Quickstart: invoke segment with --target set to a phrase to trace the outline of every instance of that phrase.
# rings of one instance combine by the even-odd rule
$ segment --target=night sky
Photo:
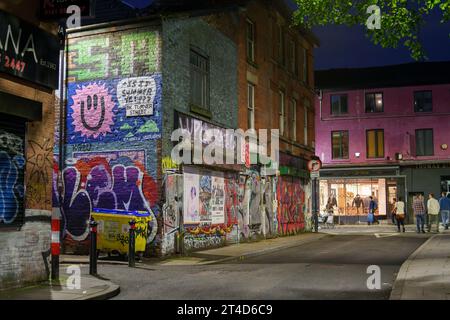
[[[312,29],[321,42],[321,47],[315,50],[315,66],[316,70],[333,68],[352,67],[361,67],[376,66],[411,62],[415,61],[410,56],[408,50],[401,46],[396,49],[384,49],[379,46],[374,45],[365,36],[363,27],[358,26],[352,28],[345,26],[329,26]],[[437,11],[426,19],[426,24],[422,31],[422,39],[429,61],[439,61],[450,60],[450,23],[442,24],[439,21],[439,15]],[[128,3],[138,8],[144,7],[150,4],[153,0],[124,0]],[[288,3],[293,1],[287,0]]]

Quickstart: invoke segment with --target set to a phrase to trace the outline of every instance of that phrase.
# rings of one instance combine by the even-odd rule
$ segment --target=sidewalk
[[[392,300],[429,300],[433,299],[444,300],[450,300],[450,234],[446,233],[444,234],[438,234],[434,235],[415,251],[402,266],[394,283],[390,298]]]
[[[81,273],[81,282],[80,289],[69,289],[66,283],[69,276],[66,272],[66,268],[61,265],[60,272],[60,280],[59,284],[52,284],[48,282],[43,283],[32,286],[14,289],[0,291],[0,300],[105,300],[113,297],[119,294],[120,290],[119,286],[107,280]]]
[[[233,244],[214,249],[204,250],[190,253],[184,256],[173,256],[165,259],[155,258],[143,258],[143,262],[136,262],[136,267],[141,268],[148,266],[186,265],[204,265],[221,263],[234,260],[244,259],[249,257],[261,255],[287,248],[293,247],[320,239],[328,235],[320,233],[303,233],[298,235],[281,237],[246,243]],[[89,256],[61,255],[61,262],[69,264],[89,264]],[[100,258],[98,264],[113,264],[128,265],[127,261],[120,261]]]

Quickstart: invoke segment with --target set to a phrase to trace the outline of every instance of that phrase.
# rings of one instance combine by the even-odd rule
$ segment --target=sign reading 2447
[[[58,75],[59,43],[57,38],[41,29],[25,22],[7,13],[0,11],[0,72],[7,73],[51,88],[56,89],[58,85]]]

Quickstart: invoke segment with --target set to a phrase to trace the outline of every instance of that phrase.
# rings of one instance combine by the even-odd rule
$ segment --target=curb
[[[228,257],[216,260],[198,263],[195,265],[211,265],[238,260],[242,260],[246,258],[254,257],[274,252],[279,250],[286,249],[294,247],[321,239],[331,235],[325,234],[321,234],[316,237],[311,237],[310,239],[300,240],[293,243],[286,244],[271,248],[261,250],[247,253],[237,256]]]
[[[107,300],[112,298],[116,296],[120,293],[120,286],[112,283],[110,285],[110,289],[103,293],[89,297],[86,298],[81,300]]]
[[[390,296],[389,300],[401,300],[402,295],[404,286],[406,281],[406,275],[408,271],[409,267],[412,262],[416,257],[435,237],[439,236],[439,234],[435,234],[429,238],[418,248],[414,251],[402,265],[398,273],[393,285]]]

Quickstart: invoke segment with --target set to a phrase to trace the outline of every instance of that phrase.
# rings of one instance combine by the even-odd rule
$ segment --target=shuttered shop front
[[[0,228],[5,227],[13,227],[23,224],[24,218],[24,194],[25,190],[24,183],[25,157],[25,119],[1,113],[0,114]]]

